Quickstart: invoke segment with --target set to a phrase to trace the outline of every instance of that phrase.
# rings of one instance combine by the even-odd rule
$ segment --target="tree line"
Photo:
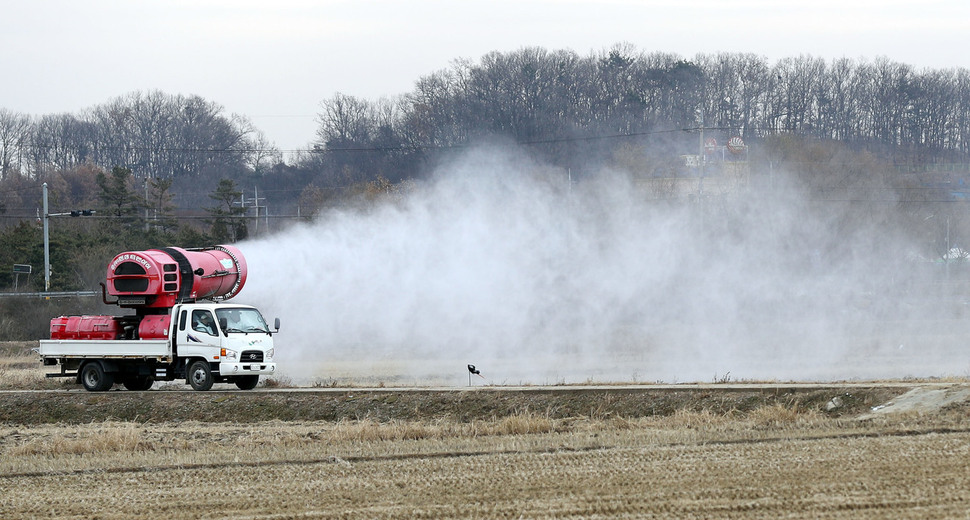
[[[0,181],[15,173],[34,177],[57,171],[66,171],[88,162],[107,168],[117,166],[133,169],[139,177],[156,178],[229,174],[242,169],[257,170],[267,163],[274,151],[266,142],[263,134],[244,117],[226,114],[220,105],[197,96],[169,95],[158,91],[130,93],[77,114],[50,114],[36,117],[0,108]]]
[[[738,135],[751,144],[778,133],[791,133],[823,140],[835,140],[890,157],[896,163],[965,162],[970,154],[970,71],[963,69],[920,69],[882,57],[871,61],[843,58],[830,61],[810,56],[786,58],[772,64],[759,55],[739,53],[700,54],[690,61],[674,54],[641,52],[628,45],[618,45],[604,52],[583,57],[572,51],[525,48],[511,52],[491,52],[478,61],[456,60],[450,68],[419,78],[413,91],[395,100],[370,101],[340,93],[323,102],[318,139],[337,168],[391,171],[402,154],[425,159],[428,150],[440,150],[496,135],[536,146],[547,160],[565,167],[582,168],[582,158],[601,157],[633,137],[642,143],[676,147],[683,153],[696,148],[696,134],[676,131],[706,127],[723,136]]]
[[[697,137],[689,132],[703,126],[725,136],[738,135],[750,143],[781,132],[841,141],[891,156],[899,163],[965,162],[970,154],[970,71],[963,69],[919,69],[886,58],[826,60],[806,55],[769,62],[765,57],[746,53],[700,54],[688,60],[676,54],[641,51],[628,44],[620,44],[584,57],[571,50],[549,50],[539,47],[489,53],[476,60],[456,59],[450,67],[418,78],[411,92],[372,101],[341,92],[321,102],[317,135],[308,137],[309,147],[284,164],[281,154],[247,118],[226,114],[219,104],[194,96],[170,95],[158,91],[130,93],[76,114],[24,115],[0,108],[0,181],[14,173],[35,177],[54,171],[64,171],[88,162],[104,168],[127,167],[139,178],[237,177],[278,172],[296,173],[300,183],[328,186],[385,178],[393,181],[420,176],[430,162],[452,149],[487,139],[502,138],[531,145],[552,164],[578,169],[629,142],[690,150]]]

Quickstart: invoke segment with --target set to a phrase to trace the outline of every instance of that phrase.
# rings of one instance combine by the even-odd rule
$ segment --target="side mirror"
[[[278,332],[280,328],[280,318],[278,317],[276,317],[274,322],[274,326],[277,333]]]
[[[222,317],[220,318],[219,319],[219,324],[221,329],[223,333],[223,335],[227,336],[228,334],[227,329],[227,325],[228,323],[226,318]]]

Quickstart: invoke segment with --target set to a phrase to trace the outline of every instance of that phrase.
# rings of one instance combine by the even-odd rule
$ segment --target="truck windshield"
[[[253,332],[258,332],[269,333],[269,329],[262,316],[256,309],[244,308],[220,308],[216,310],[217,318],[220,324],[225,323],[225,332],[229,333],[236,332],[248,333]]]

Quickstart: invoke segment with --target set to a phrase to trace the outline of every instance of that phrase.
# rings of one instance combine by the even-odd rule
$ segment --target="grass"
[[[248,425],[232,423],[145,423],[106,421],[75,425],[1,426],[0,433],[0,475],[17,471],[39,461],[65,458],[81,467],[93,461],[73,458],[77,456],[96,456],[96,468],[137,457],[147,466],[163,464],[188,464],[201,459],[212,461],[253,460],[281,458],[296,461],[307,459],[316,460],[336,450],[376,456],[401,451],[424,453],[436,451],[459,452],[471,445],[498,452],[518,443],[547,442],[552,438],[573,449],[584,449],[606,443],[614,447],[632,447],[644,442],[667,445],[709,442],[750,442],[794,436],[820,438],[909,431],[962,429],[964,414],[959,410],[930,417],[917,414],[904,414],[871,421],[830,418],[821,413],[769,405],[744,414],[681,410],[668,416],[600,419],[586,417],[554,418],[542,413],[524,412],[489,420],[460,421],[455,419],[378,421],[373,419],[326,421],[269,421]]]
[[[30,348],[36,347],[36,342],[0,342],[0,390],[45,389],[52,389],[63,388],[69,384],[73,385],[73,380],[54,378],[47,378],[46,374],[50,371],[50,367],[45,367],[40,363],[39,358]]]
[[[130,423],[124,424],[111,424],[103,425],[94,431],[79,433],[60,433],[53,435],[30,439],[23,443],[10,448],[5,455],[9,457],[16,457],[39,456],[47,458],[55,458],[63,456],[93,454],[128,453],[143,451],[148,451],[154,447],[142,441],[142,429]]]
[[[964,469],[970,453],[970,432],[963,411],[933,415],[907,414],[868,421],[829,417],[811,410],[769,405],[743,413],[682,410],[667,416],[631,418],[556,417],[527,411],[491,420],[462,421],[451,419],[380,422],[372,419],[304,422],[268,421],[255,424],[98,422],[76,425],[0,426],[0,487],[5,489],[0,518],[65,517],[130,518],[152,514],[175,518],[231,518],[553,518],[716,517],[746,518],[811,517],[850,518],[959,517],[970,498],[970,477]]]

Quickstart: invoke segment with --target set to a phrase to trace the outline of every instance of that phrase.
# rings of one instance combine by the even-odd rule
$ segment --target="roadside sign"
[[[30,276],[32,269],[31,265],[27,264],[13,264],[13,272],[15,275],[15,291],[19,291],[19,278],[20,274],[26,274],[29,283]]]

